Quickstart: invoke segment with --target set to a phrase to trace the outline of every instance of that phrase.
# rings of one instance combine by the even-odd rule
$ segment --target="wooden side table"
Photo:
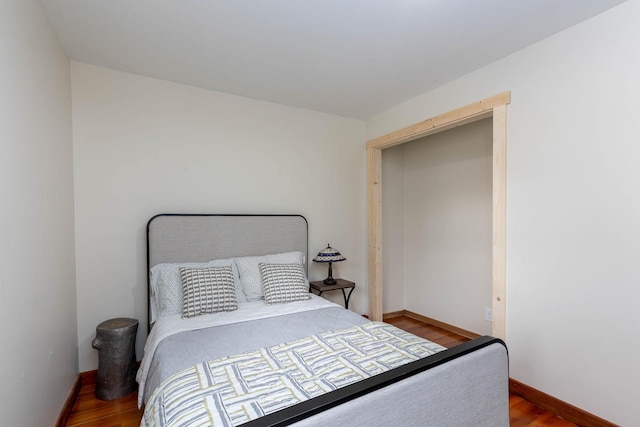
[[[337,283],[332,285],[326,284],[322,281],[316,281],[310,282],[310,293],[312,289],[317,291],[319,296],[321,296],[323,292],[327,291],[336,290],[341,290],[343,294],[345,304],[345,308],[348,309],[349,300],[352,293],[355,288],[355,283],[353,282],[342,279],[336,279]],[[350,289],[348,295],[345,291],[345,289]]]

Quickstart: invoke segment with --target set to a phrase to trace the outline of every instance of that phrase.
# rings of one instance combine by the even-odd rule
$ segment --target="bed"
[[[350,425],[508,426],[508,356],[505,344],[499,339],[484,337],[447,349],[381,322],[375,322],[309,292],[307,275],[308,223],[301,215],[207,215],[161,214],[150,219],[147,225],[147,257],[149,284],[149,335],[137,377],[139,384],[139,405],[145,407],[142,426],[186,425]]]

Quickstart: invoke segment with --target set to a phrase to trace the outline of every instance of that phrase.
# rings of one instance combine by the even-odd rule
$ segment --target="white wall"
[[[363,122],[200,89],[83,64],[72,62],[76,214],[79,347],[80,371],[96,369],[97,353],[90,345],[97,324],[112,317],[125,316],[140,319],[137,350],[140,359],[146,331],[145,225],[150,216],[165,212],[202,213],[293,213],[305,215],[309,224],[309,249],[312,257],[329,242],[347,257],[347,261],[334,265],[334,277],[348,278],[358,283],[350,307],[359,312],[367,311],[367,293],[364,286],[366,184]],[[310,264],[311,280],[326,278],[326,265]],[[342,293],[325,294],[340,302]]]
[[[40,2],[36,0],[2,1],[0,50],[0,212],[0,317],[2,344],[0,356],[0,411],[3,426],[42,426],[54,424],[77,373],[76,299],[74,253],[70,65],[45,15]]]
[[[392,152],[401,151],[403,156],[388,156],[387,150],[383,151],[383,231],[390,241],[384,240],[384,252],[388,258],[383,270],[384,276],[389,269],[394,272],[385,285],[384,300],[396,301],[400,294],[403,298],[403,308],[479,334],[491,334],[491,323],[484,320],[484,307],[491,307],[492,199],[492,121],[487,119],[395,147]],[[401,179],[394,183],[393,174],[389,174],[390,182],[384,172],[399,167]],[[401,241],[403,246],[401,254],[394,248],[396,241]],[[400,269],[404,270],[402,276],[396,272]]]
[[[513,98],[508,110],[507,235],[507,334],[511,377],[620,425],[640,425],[640,418],[633,401],[640,378],[640,324],[638,320],[640,240],[640,199],[639,194],[640,122],[637,118],[637,100],[640,94],[640,57],[638,53],[640,34],[640,1],[633,0],[375,117],[367,122],[367,140],[509,89]]]

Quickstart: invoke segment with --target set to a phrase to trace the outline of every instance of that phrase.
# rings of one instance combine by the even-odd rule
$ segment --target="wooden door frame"
[[[492,305],[493,311],[492,334],[496,337],[506,340],[506,190],[507,106],[510,102],[510,92],[507,91],[382,136],[368,141],[366,145],[368,170],[368,267],[369,316],[373,320],[382,320],[382,163],[382,150],[486,118],[493,117],[493,159],[492,172],[493,176],[492,199]]]

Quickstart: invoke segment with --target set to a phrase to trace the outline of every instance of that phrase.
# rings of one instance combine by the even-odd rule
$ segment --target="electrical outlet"
[[[492,309],[489,307],[485,307],[485,317],[484,315],[485,321],[492,322],[493,312],[492,314]]]

